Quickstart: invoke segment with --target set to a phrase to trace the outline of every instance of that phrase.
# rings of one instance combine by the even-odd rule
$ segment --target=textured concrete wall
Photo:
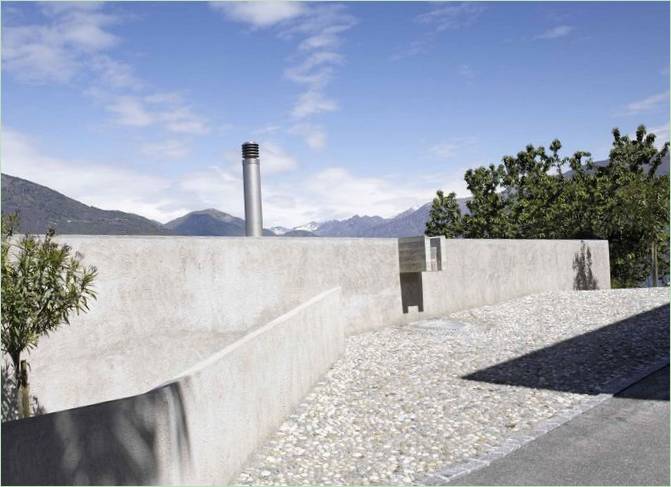
[[[100,268],[96,285],[99,297],[89,313],[72,318],[72,324],[41,340],[37,349],[30,354],[32,391],[47,412],[143,393],[242,337],[244,333],[283,314],[318,293],[337,286],[342,288],[341,304],[334,312],[343,317],[346,335],[461,309],[492,303],[520,295],[554,289],[573,289],[577,271],[572,264],[581,247],[580,241],[441,240],[440,263],[443,271],[400,274],[398,240],[390,239],[259,238],[66,236],[62,239],[85,256],[85,261]],[[609,287],[607,242],[588,242],[592,255],[592,268],[600,287]]]
[[[610,273],[608,245],[607,241],[544,240],[482,240],[448,239],[443,241],[445,267],[442,272],[421,272],[421,286],[423,290],[424,316],[437,316],[445,313],[499,302],[516,297],[553,290],[590,289],[610,289]]]
[[[402,313],[396,239],[254,238],[68,236],[61,238],[84,255],[84,261],[98,266],[97,298],[89,313],[74,317],[70,326],[40,340],[39,346],[30,356],[32,390],[42,405],[49,412],[144,392],[236,340],[246,331],[269,321],[299,305],[317,293],[338,286],[342,288],[342,305],[335,311],[344,318],[347,334],[400,322],[406,317]]]
[[[339,287],[319,295],[286,314],[249,334],[181,374],[175,379],[145,394],[2,424],[2,479],[4,485],[133,484],[219,484],[228,482],[243,465],[247,457],[280,423],[342,352],[344,344],[344,322],[341,313],[334,313],[341,305]]]

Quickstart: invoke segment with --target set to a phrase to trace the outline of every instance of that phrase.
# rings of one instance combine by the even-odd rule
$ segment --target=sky
[[[196,209],[215,208],[243,218],[240,143],[250,139],[260,143],[264,225],[293,227],[312,221],[347,218],[356,214],[388,217],[430,201],[437,189],[469,195],[462,177],[466,169],[500,162],[504,155],[514,155],[530,143],[547,147],[554,138],[562,140],[564,156],[578,150],[590,151],[596,161],[607,157],[614,127],[631,134],[641,122],[663,142],[669,138],[669,2],[346,2],[342,3],[264,2],[2,2],[2,172],[45,185],[92,206],[136,213],[163,223]]]

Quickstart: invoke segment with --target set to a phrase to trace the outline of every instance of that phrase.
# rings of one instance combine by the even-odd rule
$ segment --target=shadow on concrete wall
[[[2,422],[15,420],[19,418],[18,407],[18,391],[17,384],[15,379],[13,366],[6,361],[1,365],[2,387],[2,404],[1,408]],[[41,406],[37,397],[31,395],[31,411],[33,416],[40,415],[46,413],[45,409]]]
[[[400,273],[400,281],[402,304],[403,313],[407,313],[410,306],[417,306],[419,312],[423,312],[423,297],[422,274],[421,272],[412,272],[408,273]]]
[[[167,480],[160,469],[170,468],[173,483],[182,483],[182,470],[191,466],[191,448],[182,392],[177,382],[141,395],[2,424],[2,479],[4,485],[101,485],[129,485],[154,484]]]
[[[626,376],[639,364],[649,363],[668,355],[669,343],[669,304],[654,309],[566,340],[553,345],[493,366],[483,369],[462,377],[467,380],[558,391],[593,395],[603,392],[617,392],[600,389],[611,379]],[[653,397],[639,397],[643,399],[656,399]]]
[[[592,256],[589,246],[584,243],[586,242],[581,242],[581,250],[575,253],[573,264],[573,269],[576,273],[574,280],[573,288],[576,290],[591,290],[598,289],[598,280],[593,276],[592,267]]]

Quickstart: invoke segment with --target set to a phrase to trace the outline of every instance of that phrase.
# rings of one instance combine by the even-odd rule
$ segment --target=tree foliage
[[[607,166],[595,166],[588,152],[579,151],[568,157],[560,157],[561,142],[554,139],[547,152],[544,147],[529,145],[515,156],[505,156],[500,164],[466,171],[465,180],[472,197],[467,203],[468,211],[465,215],[456,214],[451,210],[457,203],[455,197],[445,199],[440,191],[434,201],[426,230],[428,235],[444,235],[448,237],[483,238],[608,239],[614,286],[638,286],[651,272],[651,252],[661,257],[661,268],[668,267],[669,210],[669,178],[656,173],[669,147],[668,141],[660,150],[655,146],[655,137],[641,125],[633,138],[621,135],[618,129],[613,129],[613,143]]]
[[[43,238],[27,235],[20,237],[14,235],[18,217],[14,215],[2,217],[1,267],[2,285],[1,305],[2,323],[2,349],[12,360],[17,384],[24,385],[20,376],[21,354],[37,346],[40,337],[48,334],[63,324],[69,324],[69,318],[72,312],[78,313],[88,310],[90,299],[95,299],[96,295],[92,285],[96,275],[96,267],[81,265],[81,254],[73,253],[70,247],[53,241],[54,231],[50,229]]]
[[[430,212],[430,216],[426,230],[428,235],[443,235],[449,238],[458,237],[461,233],[461,223],[462,215],[456,198],[456,194],[452,192],[445,196],[443,192],[439,190],[436,197],[434,198]]]

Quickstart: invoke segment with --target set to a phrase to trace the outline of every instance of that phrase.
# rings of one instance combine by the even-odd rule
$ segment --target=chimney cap
[[[251,159],[249,158],[255,159],[259,157],[259,146],[257,142],[251,141],[247,141],[242,144],[242,155],[244,159]]]

